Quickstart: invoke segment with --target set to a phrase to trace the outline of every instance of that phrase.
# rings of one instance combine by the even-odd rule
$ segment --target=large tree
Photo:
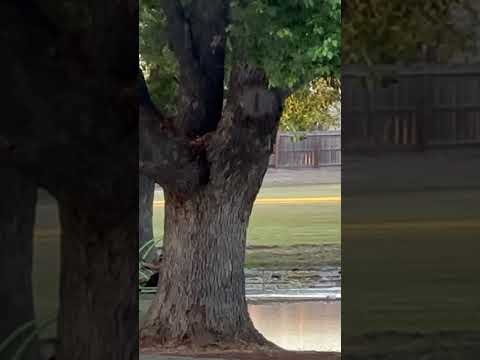
[[[136,89],[138,62],[137,1],[120,2],[100,1],[76,3],[57,1],[9,1],[0,3],[2,62],[0,73],[5,91],[2,95],[2,120],[0,124],[0,167],[13,169],[24,178],[47,189],[58,201],[61,225],[61,255],[60,306],[58,322],[59,352],[57,359],[97,360],[112,359],[136,359],[138,347],[136,332],[138,321],[137,277],[138,223],[137,205],[138,201],[138,113]],[[22,236],[31,237],[30,227],[33,200],[27,194],[31,190],[25,185],[26,194],[10,202],[19,213],[8,221],[14,221],[22,216],[25,225]],[[3,308],[2,320],[14,316],[30,317],[30,310],[24,314],[15,313],[12,307]],[[26,304],[30,307],[29,282],[27,277],[22,285]],[[13,249],[29,254],[31,245],[26,239],[18,238],[24,243],[22,249]],[[31,260],[25,258],[23,271],[27,271]]]
[[[335,0],[330,2],[308,1],[289,2],[285,3],[272,1],[232,1],[232,22],[228,27],[226,71],[228,75],[232,61],[241,49],[249,60],[267,70],[270,85],[274,85],[284,88],[288,95],[280,123],[280,129],[286,131],[308,131],[331,126],[337,123],[338,117],[329,110],[339,106],[339,83],[335,79],[339,73],[340,19],[339,2]],[[175,117],[179,87],[179,66],[174,53],[168,45],[168,36],[166,32],[167,19],[158,0],[141,0],[140,5],[140,65],[145,76],[152,102],[168,117]],[[140,174],[140,183],[147,185],[140,188],[140,247],[153,237],[152,215],[153,181]],[[325,74],[329,74],[329,78],[325,80]],[[228,89],[228,79],[224,85]]]
[[[157,109],[150,98],[146,85],[142,83],[140,170],[163,187],[165,193],[164,258],[160,273],[159,288],[141,330],[141,341],[144,346],[159,345],[165,348],[183,345],[194,348],[225,347],[244,348],[270,345],[254,328],[247,311],[243,266],[245,256],[246,232],[252,207],[266,171],[282,112],[285,95],[298,86],[319,77],[335,77],[339,72],[340,1],[239,1],[217,0],[179,1],[165,0],[149,3],[158,15],[165,18],[166,31],[164,36],[178,64],[178,102],[172,115]]]

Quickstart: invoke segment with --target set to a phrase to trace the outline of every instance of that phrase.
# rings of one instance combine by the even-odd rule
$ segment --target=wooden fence
[[[270,166],[280,168],[318,168],[322,166],[332,166],[341,164],[341,135],[340,131],[326,131],[322,132],[316,132],[300,134],[286,133],[279,133],[273,154],[270,160]]]
[[[480,144],[480,64],[478,65],[434,66],[424,67],[420,66],[398,69],[386,67],[377,67],[374,71],[378,74],[393,74],[394,83],[387,86],[367,81],[369,73],[364,67],[345,67],[342,71],[342,141],[344,148],[389,146],[397,148],[416,148],[423,149],[430,146],[443,145]]]

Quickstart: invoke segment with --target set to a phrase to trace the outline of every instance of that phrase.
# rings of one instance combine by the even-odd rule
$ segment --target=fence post
[[[425,151],[425,147],[428,146],[429,138],[429,133],[428,128],[433,120],[433,100],[434,98],[431,93],[432,89],[431,84],[431,77],[428,75],[423,75],[423,83],[421,88],[420,101],[420,105],[417,114],[416,118],[417,122],[416,124],[417,128],[416,137],[418,149],[421,152]]]
[[[375,144],[376,140],[374,131],[375,127],[375,110],[374,93],[376,88],[372,80],[370,79],[368,74],[363,77],[363,84],[366,97],[367,101],[366,102],[366,120],[364,129],[366,140],[368,144]]]
[[[277,169],[279,166],[279,152],[280,146],[279,148],[280,136],[280,131],[278,131],[276,135],[275,146],[274,155],[275,153],[274,161],[275,159],[274,167]]]

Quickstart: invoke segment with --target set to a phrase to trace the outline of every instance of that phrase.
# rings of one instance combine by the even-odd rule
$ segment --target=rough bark
[[[181,345],[196,349],[209,349],[213,347],[241,349],[272,347],[255,329],[249,317],[245,298],[244,267],[247,226],[255,198],[260,188],[272,152],[281,111],[281,101],[275,92],[268,90],[264,72],[247,66],[237,66],[231,77],[229,98],[221,120],[216,131],[205,136],[202,140],[209,169],[208,182],[193,193],[183,194],[174,187],[165,189],[166,193],[164,244],[164,258],[160,274],[159,289],[141,330],[141,346],[159,345],[165,348],[175,348]]]
[[[138,285],[138,228],[136,203],[136,196],[130,196],[130,205],[123,207],[124,201],[119,204],[120,209],[114,209],[116,199],[99,198],[96,193],[86,193],[83,199],[62,198],[59,203],[60,217],[62,229],[60,299],[59,321],[58,330],[60,341],[57,360],[99,360],[108,359],[131,360],[138,358],[138,339],[136,328],[138,321],[138,301],[137,297]],[[91,212],[94,207],[97,213]]]
[[[35,320],[32,283],[33,229],[35,217],[35,208],[37,190],[36,186],[12,170],[2,169],[0,173],[0,271],[2,282],[0,289],[0,311],[2,312],[0,324],[0,343],[14,331],[29,322]],[[23,333],[6,353],[0,354],[1,359],[12,358],[19,345],[33,332],[33,327]],[[27,349],[22,359],[36,360],[40,358],[38,343],[34,340]]]
[[[245,251],[245,238],[251,204],[252,192],[261,174],[252,174],[253,184],[244,183],[242,188],[227,187],[223,189],[207,188],[183,203],[172,194],[167,195],[165,235],[168,240],[164,249],[165,258],[161,271],[159,293],[147,315],[148,319],[142,332],[143,340],[151,341],[164,346],[190,345],[203,347],[220,346],[238,346],[251,343],[263,344],[264,340],[255,330],[249,318],[245,298],[243,266]]]
[[[153,225],[153,206],[155,186],[155,182],[148,177],[140,175],[139,182],[139,248],[142,248],[143,246],[154,238]],[[150,262],[156,258],[154,251],[149,253],[139,254],[145,257],[145,261]]]

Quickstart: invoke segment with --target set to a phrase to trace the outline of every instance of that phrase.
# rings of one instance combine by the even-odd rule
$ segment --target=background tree
[[[391,64],[408,63],[428,59],[440,62],[448,60],[455,52],[470,47],[472,43],[472,29],[463,27],[454,22],[454,13],[460,11],[467,11],[475,20],[478,15],[472,5],[471,0],[436,0],[419,2],[414,0],[396,0],[388,1],[374,0],[370,1],[362,0],[344,0],[342,4],[342,47],[343,63],[348,64]]]
[[[146,86],[143,86],[141,110],[141,171],[163,187],[165,195],[164,257],[157,294],[148,312],[141,330],[141,341],[144,346],[153,344],[169,347],[185,346],[204,349],[218,346],[236,348],[269,346],[268,342],[255,330],[248,314],[245,293],[244,264],[247,227],[252,207],[267,168],[282,113],[284,97],[295,89],[317,78],[331,78],[339,75],[340,53],[340,1],[254,1],[199,0],[195,1],[161,1],[150,3],[166,17],[166,40],[176,59],[178,68],[177,101],[174,114],[166,114],[154,106]]]
[[[340,82],[335,80],[333,84],[325,79],[317,79],[307,85],[302,87],[287,98],[285,102],[285,107],[281,118],[280,129],[293,132],[301,131],[322,130],[326,130],[330,128],[339,126],[340,98]]]

